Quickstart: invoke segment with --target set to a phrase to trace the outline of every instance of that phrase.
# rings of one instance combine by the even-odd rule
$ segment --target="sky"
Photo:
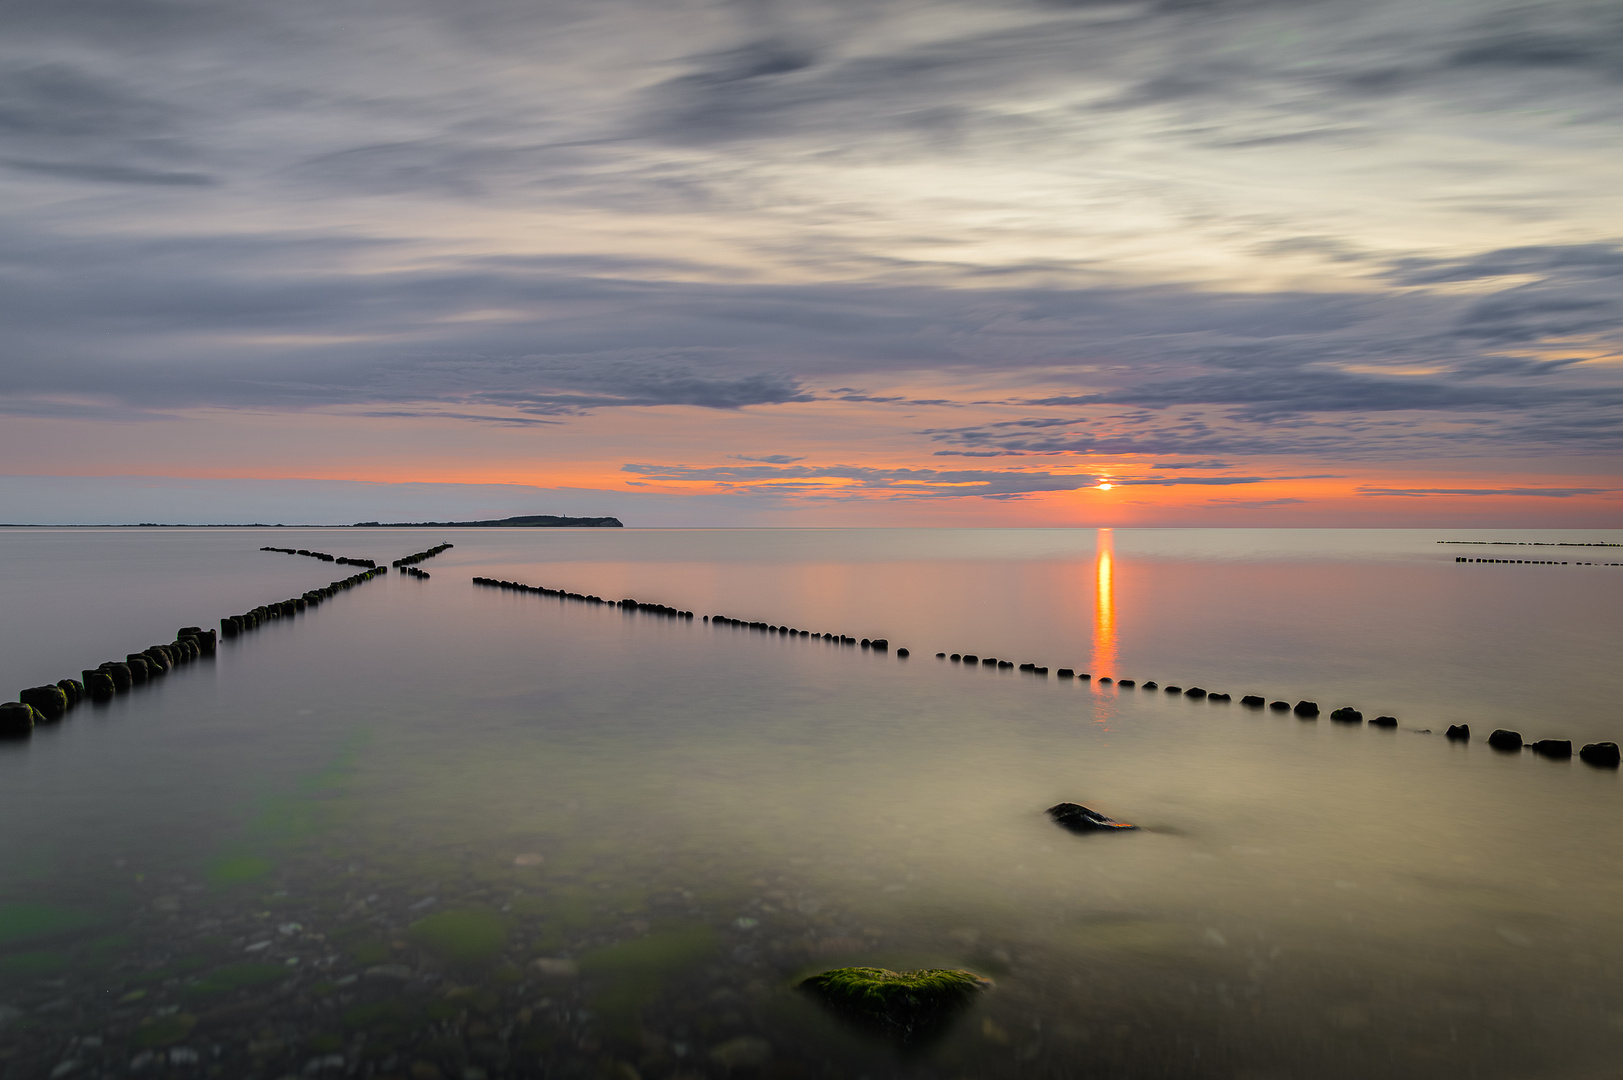
[[[1163,2],[884,0],[386,0],[9,0],[0,11],[0,521],[27,523],[417,520],[546,513],[611,514],[638,526],[1623,526],[1623,7],[1614,0],[1167,0]]]

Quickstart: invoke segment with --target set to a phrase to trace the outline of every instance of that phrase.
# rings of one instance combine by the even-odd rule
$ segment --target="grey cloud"
[[[1464,489],[1419,488],[1413,489],[1370,487],[1359,487],[1358,494],[1369,496],[1391,496],[1414,497],[1441,496],[1523,496],[1557,498],[1565,498],[1606,493],[1614,489],[1573,487],[1569,488],[1537,488],[1515,487]]]
[[[796,456],[780,454],[755,456],[751,455],[732,454],[728,455],[731,459],[781,465],[794,463],[805,459],[803,456]]]
[[[1209,499],[1208,504],[1239,509],[1267,509],[1304,504],[1305,500],[1289,497],[1264,500],[1247,500],[1220,498]]]
[[[447,419],[493,424],[497,426],[522,427],[541,425],[560,425],[563,421],[524,417],[502,416],[439,411],[418,411],[399,409],[395,410],[374,410],[358,412],[360,416],[380,418]]]
[[[100,183],[139,184],[174,186],[207,186],[216,182],[207,174],[192,172],[171,172],[120,165],[101,165],[89,163],[34,161],[19,159],[0,159],[0,164],[16,170],[69,179]]]

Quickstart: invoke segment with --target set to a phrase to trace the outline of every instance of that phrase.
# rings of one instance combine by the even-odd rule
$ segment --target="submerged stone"
[[[1462,724],[1460,725],[1450,725],[1445,733],[1445,737],[1450,740],[1467,741],[1470,739],[1470,730],[1468,725]]]
[[[989,980],[959,969],[927,969],[905,972],[869,967],[854,967],[831,970],[805,979],[798,986],[832,1011],[858,1025],[908,1043],[923,1040],[941,1032],[991,984]]]
[[[1137,826],[1116,821],[1078,804],[1065,802],[1049,808],[1046,812],[1056,823],[1070,831],[1077,833],[1101,831],[1136,830]]]
[[[1273,711],[1279,712],[1288,711],[1292,708],[1288,702],[1281,700],[1270,702],[1268,707]]]
[[[1397,718],[1390,716],[1379,716],[1370,721],[1371,726],[1384,727],[1397,727]]]
[[[1330,718],[1334,721],[1343,722],[1358,723],[1363,721],[1363,716],[1361,712],[1351,707],[1344,707],[1332,711]]]
[[[1319,707],[1316,702],[1302,700],[1295,705],[1294,710],[1295,715],[1305,718],[1315,718],[1319,715],[1320,711]]]
[[[1142,684],[1142,688],[1148,690],[1153,690],[1158,688],[1158,682],[1151,680],[1150,681],[1146,681]]]
[[[1256,695],[1247,695],[1242,697],[1241,704],[1250,707],[1263,707],[1266,703],[1263,697]]]
[[[1543,756],[1559,758],[1570,758],[1572,754],[1572,746],[1570,740],[1542,739],[1533,743],[1531,748],[1534,752]]]

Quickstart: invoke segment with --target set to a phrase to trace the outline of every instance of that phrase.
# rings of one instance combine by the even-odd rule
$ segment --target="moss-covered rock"
[[[918,1042],[940,1033],[991,984],[989,980],[960,969],[927,969],[905,972],[869,967],[852,967],[832,970],[802,980],[799,988],[818,999],[823,1005],[854,1024],[905,1042]]]
[[[116,684],[112,676],[108,672],[98,671],[86,673],[87,693],[95,700],[106,700],[114,696],[116,692]]]

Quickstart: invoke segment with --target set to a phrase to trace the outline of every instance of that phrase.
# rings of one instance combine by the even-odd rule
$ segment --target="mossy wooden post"
[[[0,705],[0,736],[15,738],[31,734],[36,722],[36,714],[31,705],[19,702],[7,702]]]

